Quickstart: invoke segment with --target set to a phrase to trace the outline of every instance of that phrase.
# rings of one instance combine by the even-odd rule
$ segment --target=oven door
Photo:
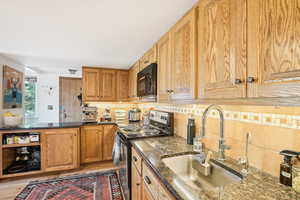
[[[124,196],[125,200],[130,200],[130,196],[131,178],[131,146],[129,142],[120,135],[123,133],[118,133],[118,134],[121,138],[121,147],[120,145],[121,160],[118,165],[119,167],[118,171],[120,182]]]

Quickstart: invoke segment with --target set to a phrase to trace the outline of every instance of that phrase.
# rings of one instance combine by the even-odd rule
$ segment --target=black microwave
[[[157,94],[157,65],[156,63],[152,63],[137,74],[137,93],[138,97],[156,96]]]

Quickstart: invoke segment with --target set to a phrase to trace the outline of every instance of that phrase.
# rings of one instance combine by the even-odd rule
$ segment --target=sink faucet
[[[202,117],[202,129],[201,136],[204,137],[205,137],[206,125],[206,121],[209,111],[213,110],[214,109],[218,111],[220,118],[220,130],[219,145],[218,158],[216,158],[220,161],[224,161],[225,159],[225,150],[230,148],[228,147],[230,146],[225,145],[224,132],[224,116],[222,108],[219,106],[214,104],[209,106],[205,109],[205,110]]]

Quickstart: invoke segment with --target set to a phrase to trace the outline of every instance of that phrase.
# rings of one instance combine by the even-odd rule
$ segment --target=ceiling
[[[12,58],[25,65],[35,68],[40,67],[44,69],[51,68],[77,68],[83,65],[94,66],[101,66],[119,68],[128,68],[132,64],[180,18],[197,0],[83,0],[28,0],[24,1],[16,0],[1,0],[0,13],[1,34],[0,41],[0,53]]]

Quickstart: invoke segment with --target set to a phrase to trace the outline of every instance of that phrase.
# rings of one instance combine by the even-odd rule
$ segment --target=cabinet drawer
[[[134,165],[137,169],[138,172],[141,176],[142,172],[142,159],[140,155],[138,154],[134,148],[132,148],[132,163],[134,163]]]
[[[143,177],[144,185],[148,190],[151,194],[154,200],[158,200],[158,192],[159,183],[155,176],[147,166],[143,163]]]

